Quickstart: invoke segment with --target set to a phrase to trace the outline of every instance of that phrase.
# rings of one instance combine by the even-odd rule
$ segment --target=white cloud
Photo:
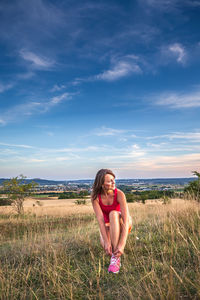
[[[72,94],[65,92],[67,93],[64,93],[61,95],[53,97],[49,103],[50,104],[54,105],[57,104],[58,104],[64,100],[68,100],[72,98]]]
[[[124,133],[126,131],[124,130],[109,128],[108,128],[104,126],[100,127],[102,128],[96,130],[92,133],[94,133],[94,135],[101,136],[112,136]]]
[[[55,134],[54,133],[49,131],[48,133],[47,131],[47,135],[50,136],[54,136]]]
[[[5,125],[6,124],[5,120],[1,119],[0,118],[0,123],[1,125]]]
[[[137,144],[135,144],[131,146],[133,147],[131,148],[138,150],[140,148]]]
[[[4,143],[0,142],[0,146],[13,147],[31,149],[36,147],[34,147],[29,145],[19,144],[14,144]]]
[[[98,151],[103,151],[103,147],[89,146],[87,147],[74,147],[68,148],[52,149],[41,149],[42,152],[43,150],[49,153],[70,153],[70,151],[72,156],[74,152],[86,152],[93,151],[91,152]]]
[[[59,85],[55,84],[51,90],[51,92],[54,92],[59,91],[66,88],[66,86],[64,85]]]
[[[131,177],[141,177],[146,178],[150,176],[151,178],[156,177],[187,177],[192,175],[192,170],[196,170],[200,163],[200,153],[193,153],[191,154],[187,154],[175,156],[170,156],[142,157],[136,161],[127,163],[120,166],[120,172],[126,174],[132,174]]]
[[[26,162],[33,163],[38,163],[39,161],[39,163],[47,161],[43,159],[31,158],[33,159],[27,159]]]
[[[168,134],[160,135],[149,137],[145,138],[148,139],[159,139],[163,138],[166,139],[166,138],[170,140],[177,139],[181,139],[192,142],[196,142],[200,143],[200,131],[197,131],[193,132],[173,132]],[[165,144],[163,143],[162,143],[160,144]],[[150,145],[155,145],[153,144],[152,144]]]
[[[105,162],[103,161],[113,162],[119,164],[119,165],[128,161],[129,161],[131,164],[134,159],[134,161],[140,159],[146,155],[146,151],[143,149],[141,149],[139,145],[135,144],[128,146],[125,148],[120,148],[108,147],[105,155],[96,157],[94,158],[93,156],[92,160],[95,160],[99,162]]]
[[[58,157],[54,159],[57,161],[62,161],[60,162],[65,161],[71,161],[73,159],[80,159],[81,157],[79,155],[71,154],[70,155],[66,157],[67,156],[62,157]]]
[[[185,62],[186,56],[186,52],[183,46],[177,43],[174,44],[169,46],[169,50],[176,58],[178,63],[184,64],[183,63]]]
[[[3,113],[0,117],[0,123],[1,125],[5,125],[10,122],[16,121],[20,119],[24,116],[24,117],[31,116],[31,115],[45,113],[54,106],[60,104],[62,101],[71,100],[73,95],[76,95],[73,93],[63,93],[63,94],[53,97],[48,101],[40,102],[36,102],[34,101],[14,106]]]
[[[75,79],[72,83],[72,85],[76,86],[82,83],[87,82],[99,80],[106,81],[110,82],[118,80],[124,77],[130,76],[132,74],[140,74],[142,73],[142,69],[139,65],[139,57],[138,57],[134,55],[127,55],[120,58],[111,58],[111,65],[110,69],[104,71],[99,74],[92,76],[91,76],[84,78],[75,78]]]
[[[193,141],[200,142],[200,132],[186,132],[184,133],[180,132],[176,132],[176,133],[169,135],[170,139],[184,139]]]
[[[178,109],[181,108],[189,108],[200,107],[200,91],[193,91],[195,92],[181,93],[167,93],[156,96],[156,99],[155,104],[165,106],[169,106],[169,107]]]
[[[43,69],[47,69],[51,67],[55,64],[55,62],[49,59],[36,54],[30,51],[23,49],[20,52],[20,56],[25,60],[31,63],[32,66],[36,68]]]
[[[111,69],[107,70],[100,74],[96,75],[96,77],[94,77],[98,80],[113,81],[114,81],[127,76],[131,75],[133,73],[142,73],[141,69],[137,63],[133,62],[123,61],[124,60],[116,62]]]

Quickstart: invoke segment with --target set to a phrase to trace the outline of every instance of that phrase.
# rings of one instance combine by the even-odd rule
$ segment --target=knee
[[[114,211],[114,210],[110,212],[109,215],[109,219],[111,222],[114,221],[119,221],[119,212],[118,211]]]

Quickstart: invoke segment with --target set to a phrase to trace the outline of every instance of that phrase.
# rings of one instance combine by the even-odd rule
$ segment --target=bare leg
[[[112,246],[112,250],[113,254],[114,252],[117,248],[119,240],[120,234],[120,216],[119,212],[115,211],[111,211],[109,215],[110,227],[110,237]]]

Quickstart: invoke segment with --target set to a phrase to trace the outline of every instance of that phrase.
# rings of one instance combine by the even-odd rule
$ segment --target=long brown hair
[[[99,193],[100,195],[102,191],[102,186],[104,183],[105,175],[108,174],[112,175],[115,179],[115,176],[113,172],[111,170],[107,169],[100,169],[97,173],[94,181],[92,193],[91,198],[93,202],[97,197]]]

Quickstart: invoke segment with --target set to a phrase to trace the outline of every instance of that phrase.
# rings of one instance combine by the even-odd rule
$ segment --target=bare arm
[[[105,246],[105,250],[110,256],[112,253],[112,249],[110,241],[109,242],[108,237],[106,232],[106,228],[102,211],[99,204],[97,199],[93,200],[95,201],[92,201],[93,208],[96,215],[97,220],[99,224],[99,228],[103,239],[104,241]]]

